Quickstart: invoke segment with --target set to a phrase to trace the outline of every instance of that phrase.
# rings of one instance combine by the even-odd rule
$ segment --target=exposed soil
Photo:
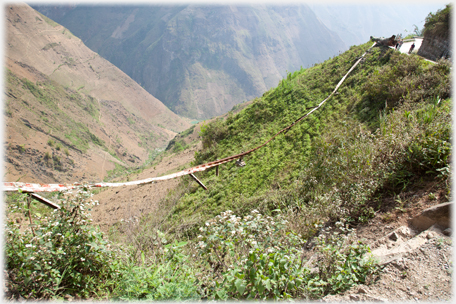
[[[106,188],[92,198],[99,201],[99,205],[95,207],[92,213],[94,223],[98,224],[103,231],[107,231],[110,226],[123,220],[134,220],[138,219],[143,215],[154,212],[157,205],[169,192],[173,190],[178,186],[180,178],[190,178],[188,176],[136,186],[130,186],[115,188]],[[190,167],[193,160],[195,151],[200,148],[200,144],[194,144],[190,149],[163,158],[162,161],[155,166],[145,170],[139,174],[129,176],[129,180],[138,180],[170,174],[181,170]]]
[[[372,282],[368,285],[362,285],[356,286],[345,292],[335,295],[329,295],[323,298],[323,302],[355,302],[359,301],[380,302],[427,301],[449,301],[453,298],[452,285],[453,262],[452,257],[452,238],[444,234],[441,229],[434,227],[421,233],[427,241],[416,249],[409,250],[401,257],[383,265],[381,274]],[[420,232],[410,224],[414,214],[416,214],[430,204],[423,204],[422,206],[405,213],[401,213],[397,218],[387,224],[384,220],[385,214],[379,214],[370,220],[368,224],[357,228],[358,237],[374,247],[375,241],[386,236],[399,227],[409,227],[415,234]]]
[[[6,156],[4,181],[36,182],[47,183],[100,182],[106,175],[107,171],[115,168],[115,163],[128,167],[135,167],[148,158],[151,149],[162,147],[180,131],[187,129],[190,125],[189,120],[181,118],[172,112],[121,71],[85,46],[80,39],[74,36],[65,28],[48,20],[25,4],[9,5],[5,7],[5,28],[7,36],[5,47],[5,64],[9,72],[6,88],[4,119],[6,123],[5,151]],[[89,149],[84,153],[67,139],[72,130],[63,115],[70,118],[81,127],[85,127],[103,143],[103,147],[90,143]],[[86,106],[70,98],[73,94],[94,101],[90,106],[100,113],[96,117],[90,114]],[[21,82],[24,78],[31,82],[38,90],[46,90],[47,94],[41,99]],[[51,139],[70,152],[65,154],[46,144]],[[43,165],[46,153],[57,156],[61,161],[51,162]]]

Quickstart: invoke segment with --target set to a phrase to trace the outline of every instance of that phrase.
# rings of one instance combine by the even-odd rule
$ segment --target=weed
[[[95,202],[85,201],[86,195],[82,193],[59,202],[62,207],[44,216],[37,213],[33,215],[33,223],[24,230],[11,217],[16,213],[28,212],[28,205],[24,202],[25,197],[7,205],[8,217],[6,228],[5,258],[11,292],[18,294],[27,299],[57,299],[66,294],[70,294],[83,298],[94,297],[101,291],[109,286],[118,275],[120,262],[115,258],[120,252],[103,239],[101,233],[91,227],[87,212]]]

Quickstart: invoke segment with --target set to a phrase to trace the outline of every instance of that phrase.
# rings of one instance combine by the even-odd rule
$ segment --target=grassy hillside
[[[180,231],[175,225],[194,228],[185,230],[185,234],[193,236],[201,223],[223,211],[230,209],[241,216],[255,208],[267,214],[276,209],[287,210],[291,207],[304,217],[300,223],[302,229],[315,222],[324,222],[329,219],[336,220],[342,213],[356,221],[364,219],[373,212],[382,208],[381,197],[396,194],[425,180],[432,180],[437,177],[447,180],[450,151],[450,103],[449,64],[443,61],[434,65],[416,56],[408,56],[384,49],[374,48],[347,79],[338,92],[321,109],[263,148],[244,158],[247,165],[241,168],[232,163],[221,166],[219,178],[212,169],[198,176],[209,189],[205,191],[191,182],[192,191],[179,198],[168,219],[171,226]],[[195,155],[196,165],[239,153],[256,147],[301,116],[327,96],[358,57],[367,49],[369,44],[353,47],[349,51],[312,68],[295,72],[282,81],[277,88],[271,89],[249,107],[225,120],[218,120],[202,127],[203,150]]]
[[[406,55],[387,48],[373,48],[331,99],[318,111],[261,149],[244,158],[247,166],[237,167],[232,163],[222,165],[218,178],[213,170],[197,174],[209,190],[205,191],[189,178],[183,178],[180,186],[156,207],[156,211],[137,220],[127,220],[111,228],[110,237],[121,246],[107,242],[87,224],[87,211],[96,202],[81,205],[81,193],[60,202],[62,209],[49,215],[32,213],[39,226],[21,233],[20,221],[33,206],[16,197],[8,204],[8,217],[6,251],[10,290],[29,298],[61,298],[66,297],[132,300],[283,299],[317,299],[344,291],[355,285],[371,283],[381,271],[373,260],[365,256],[370,248],[352,234],[352,227],[369,219],[375,212],[382,211],[387,222],[391,210],[411,208],[417,191],[430,184],[449,198],[451,139],[450,62],[441,60],[435,65],[415,55]],[[345,73],[371,43],[366,43],[313,67],[290,74],[280,84],[237,113],[204,125],[201,129],[203,149],[194,156],[196,165],[248,150],[260,144],[304,114],[327,96]],[[183,150],[190,130],[181,134],[169,148],[168,152]],[[74,243],[86,248],[82,255],[75,249]],[[68,221],[73,225],[62,225]]]

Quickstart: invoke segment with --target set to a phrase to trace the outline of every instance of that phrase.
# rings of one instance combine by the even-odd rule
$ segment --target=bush
[[[198,238],[199,257],[205,266],[209,266],[206,270],[203,281],[207,288],[203,291],[209,298],[218,299],[282,299],[294,297],[301,292],[303,279],[302,262],[299,255],[298,246],[303,243],[298,236],[290,232],[286,233],[284,229],[286,222],[279,214],[275,220],[269,216],[263,216],[253,209],[252,215],[248,215],[243,218],[237,217],[230,211],[224,212],[211,221],[207,222],[205,227],[200,228],[201,234]]]
[[[24,196],[22,200],[7,205],[8,219],[5,230],[6,238],[5,254],[6,258],[6,269],[8,273],[10,290],[15,296],[19,295],[26,299],[54,299],[69,295],[80,298],[96,297],[110,290],[112,284],[120,272],[121,262],[118,257],[122,253],[117,249],[112,247],[107,241],[103,239],[102,234],[90,225],[91,220],[88,214],[90,207],[96,203],[89,200],[86,193],[81,192],[60,201],[61,208],[54,211],[47,216],[39,214],[30,215],[31,225],[22,226],[11,219],[15,213],[29,212]]]
[[[243,218],[237,217],[230,211],[224,212],[200,228],[201,234],[198,238],[198,257],[203,268],[201,280],[203,289],[201,293],[211,299],[276,299],[274,300],[297,298],[316,299],[331,293],[341,292],[359,283],[368,283],[368,279],[378,271],[375,261],[367,255],[370,251],[368,246],[354,241],[352,232],[341,222],[336,223],[337,231],[330,231],[321,230],[320,236],[316,238],[313,252],[306,252],[315,256],[319,263],[314,265],[318,271],[311,271],[304,259],[305,253],[304,242],[300,236],[286,229],[288,224],[281,214],[275,217],[263,216],[253,209],[252,214]]]
[[[186,245],[186,242],[176,242],[165,246],[163,255],[159,254],[160,258],[149,265],[147,263],[144,252],[141,252],[141,265],[135,265],[131,262],[129,267],[125,268],[122,273],[122,281],[118,286],[115,292],[115,299],[126,300],[174,300],[178,301],[185,300],[196,300],[200,299],[197,289],[197,281],[192,268],[189,264],[188,258],[182,251],[181,247]]]
[[[323,229],[320,234],[315,240],[318,263],[318,271],[315,276],[309,278],[308,285],[310,295],[314,298],[319,298],[329,294],[334,294],[342,292],[358,284],[365,284],[378,273],[379,269],[373,258],[369,256],[370,248],[360,241],[355,241],[356,237],[352,230],[344,226],[344,222],[340,221],[335,224],[336,229]]]

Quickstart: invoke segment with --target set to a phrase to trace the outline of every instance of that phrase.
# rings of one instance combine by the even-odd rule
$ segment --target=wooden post
[[[31,205],[31,198],[30,194],[27,198],[27,203],[28,215],[30,223],[30,227],[33,235],[35,238],[35,233],[33,227],[33,222],[31,216],[31,209],[30,211]]]
[[[30,193],[29,195],[38,201],[54,209],[60,209],[60,206],[38,195],[34,193]]]
[[[216,166],[216,176],[219,176],[219,166]]]
[[[190,173],[189,175],[205,190],[207,190],[207,187],[199,180],[198,180],[196,176],[193,175],[195,174]]]

